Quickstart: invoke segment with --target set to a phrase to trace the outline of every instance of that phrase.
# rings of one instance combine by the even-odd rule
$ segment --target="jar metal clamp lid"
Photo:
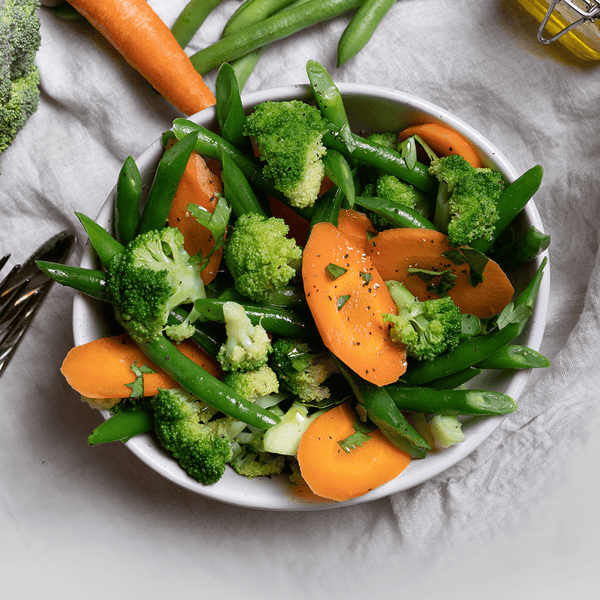
[[[585,23],[594,21],[600,14],[600,0],[565,0],[551,0],[547,12],[540,25],[537,35],[538,41],[544,44],[548,44],[554,42],[568,32]],[[561,2],[569,6],[580,18],[567,25],[557,33],[551,37],[545,37],[544,34],[549,20],[553,12]]]

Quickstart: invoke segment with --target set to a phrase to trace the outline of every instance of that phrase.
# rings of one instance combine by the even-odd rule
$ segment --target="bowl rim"
[[[358,498],[342,502],[297,497],[289,492],[289,484],[281,480],[282,476],[271,478],[256,478],[251,482],[268,480],[273,492],[266,497],[247,493],[246,489],[234,489],[223,484],[223,480],[211,486],[203,486],[185,474],[175,462],[162,451],[147,433],[124,443],[141,461],[161,475],[177,485],[202,496],[227,504],[256,509],[290,511],[321,510],[365,503],[410,489],[429,480],[455,465],[476,450],[502,423],[509,414],[477,420],[468,430],[467,440],[419,463],[426,464],[426,468],[414,468],[415,461],[396,479]],[[423,122],[439,122],[448,125],[471,140],[487,163],[491,163],[511,183],[517,176],[516,170],[504,155],[482,134],[463,120],[437,105],[408,93],[376,85],[340,83],[336,85],[345,98],[374,98],[422,113]],[[539,351],[543,337],[548,310],[550,283],[549,253],[545,251],[533,261],[531,271],[538,269],[543,259],[547,261],[537,299],[525,333],[525,344]],[[89,330],[99,327],[96,302],[78,293],[74,298],[72,323],[75,346],[94,339]],[[261,102],[274,99],[281,100],[300,98],[311,99],[312,93],[309,84],[297,84],[255,91],[242,96],[243,107],[247,110]],[[510,376],[505,392],[518,400],[526,384],[531,372],[521,371]],[[157,161],[162,151],[162,144],[160,136],[136,160],[141,172],[147,170],[146,165]],[[97,220],[107,228],[112,223],[112,204],[116,190],[115,185],[98,213]],[[188,118],[208,128],[214,127],[216,120],[215,107],[210,107]],[[532,198],[523,211],[530,224],[543,231],[543,225],[537,208]],[[81,264],[84,268],[94,268],[96,258],[88,242]],[[109,411],[101,411],[103,417],[108,419]],[[80,320],[88,314],[85,324]]]

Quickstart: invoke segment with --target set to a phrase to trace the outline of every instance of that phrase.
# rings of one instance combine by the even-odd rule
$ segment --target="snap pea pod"
[[[426,229],[437,230],[434,225],[417,211],[407,206],[403,206],[395,204],[391,204],[387,201],[378,197],[374,197],[356,196],[355,203],[364,208],[387,218],[394,227],[403,228],[422,228]]]
[[[315,102],[321,113],[326,120],[341,130],[350,132],[350,126],[343,100],[339,89],[326,69],[320,64],[313,60],[309,60],[306,65],[306,69]]]
[[[115,239],[124,245],[126,245],[135,238],[139,226],[140,218],[140,204],[142,188],[141,176],[135,160],[129,155],[124,162],[119,174],[116,189],[116,193],[113,210],[113,224]]]
[[[310,222],[310,231],[316,223],[324,222],[330,223],[337,227],[339,220],[339,215],[345,196],[341,189],[337,187],[332,187],[316,201],[314,208],[314,212],[311,217]]]
[[[181,47],[185,48],[200,28],[206,19],[222,0],[189,0],[175,21],[171,28],[171,32]]]
[[[323,137],[323,144],[328,148],[336,150],[345,156],[347,160],[356,160],[396,176],[403,181],[412,185],[427,194],[436,195],[439,185],[435,176],[430,173],[426,165],[417,161],[414,166],[410,169],[400,153],[375,143],[355,134],[351,134],[351,146],[346,141],[347,135],[339,128],[332,125]]]
[[[36,264],[42,271],[52,279],[61,285],[72,288],[98,300],[107,301],[106,286],[106,274],[102,271],[67,265],[45,261],[37,261]]]
[[[516,410],[517,404],[514,399],[503,393],[494,391],[480,390],[437,389],[430,387],[408,387],[392,385],[383,388],[388,392],[397,408],[401,411],[406,411],[445,415],[501,415],[510,413]]]
[[[194,67],[200,74],[204,75],[225,62],[229,62],[259,48],[271,43],[285,38],[303,29],[334,18],[358,7],[362,0],[311,0],[298,6],[277,12],[266,19],[241,30],[230,34],[189,57]]]
[[[488,238],[480,238],[474,241],[469,245],[473,248],[485,254],[489,250],[500,235],[510,224],[517,215],[521,212],[528,202],[538,190],[541,184],[543,176],[543,169],[540,165],[536,165],[524,173],[505,188],[497,204],[497,209],[499,217],[495,225],[493,234]]]
[[[115,255],[125,252],[125,246],[119,242],[105,229],[90,218],[83,214],[76,212],[76,215],[83,226],[89,238],[91,245],[96,252],[101,263],[106,269],[110,264]]]
[[[485,334],[467,338],[459,342],[458,346],[453,350],[428,361],[416,361],[411,363],[405,374],[401,378],[402,384],[411,387],[417,387],[422,386],[430,382],[462,371],[481,362],[508,344],[520,334],[526,325],[528,319],[524,318],[518,322],[513,322],[500,329],[495,329]],[[515,301],[515,305],[532,308],[540,285],[544,267],[547,261],[543,260],[532,280]]]
[[[256,195],[243,172],[238,166],[230,155],[219,146],[218,151],[219,160],[221,164],[221,177],[224,188],[225,196],[236,216],[249,213],[254,213],[267,216]]]
[[[509,271],[519,267],[529,262],[538,256],[542,252],[547,249],[550,243],[550,236],[533,226],[528,229],[526,233],[518,237],[513,241],[504,245],[497,250],[493,247],[490,257],[498,263],[504,271]]]
[[[215,87],[216,93],[216,114],[221,137],[240,150],[250,151],[250,141],[243,131],[245,120],[245,115],[242,103],[237,80],[233,67],[228,63],[224,63],[219,69],[217,74]]]
[[[455,389],[460,387],[481,373],[484,370],[476,367],[468,367],[468,368],[438,379],[428,382],[422,384],[422,386],[440,389]]]
[[[391,442],[414,458],[424,458],[430,446],[426,441],[410,424],[395,404],[391,396],[385,387],[380,387],[370,383],[357,376],[338,359],[332,355],[336,364],[352,390],[358,401],[365,411],[367,416]]]
[[[485,359],[476,364],[476,367],[483,369],[519,369],[542,368],[549,367],[550,363],[549,359],[538,351],[523,345],[515,344],[503,347]]]
[[[244,308],[253,325],[261,324],[266,331],[286,337],[302,339],[308,339],[316,335],[316,329],[312,320],[306,313],[290,308],[283,308],[275,306],[265,306],[255,303],[242,301],[238,301]],[[209,298],[196,300],[193,307],[200,313],[200,319],[217,322],[224,323],[223,306],[226,300]]]
[[[157,340],[145,343],[139,345],[144,354],[160,368],[172,377],[180,386],[194,396],[204,401],[226,415],[244,422],[251,426],[261,430],[267,429],[278,423],[280,419],[270,411],[265,409],[241,396],[221,381],[210,374],[186,356],[172,343],[163,336]]]
[[[322,159],[325,171],[325,175],[342,191],[351,209],[354,205],[355,197],[354,177],[351,169],[345,157],[340,153],[334,150],[328,150]]]
[[[142,212],[138,233],[143,233],[164,227],[168,217],[174,197],[196,142],[197,133],[191,132],[164,153],[159,162],[156,173]]]
[[[338,44],[337,55],[337,66],[340,67],[360,52],[372,37],[376,29],[383,19],[395,4],[396,0],[364,0],[342,34]]]
[[[130,410],[122,410],[115,414],[95,428],[88,437],[88,444],[93,446],[99,444],[120,441],[124,443],[135,436],[154,430],[154,420],[152,412],[146,409],[132,409]]]

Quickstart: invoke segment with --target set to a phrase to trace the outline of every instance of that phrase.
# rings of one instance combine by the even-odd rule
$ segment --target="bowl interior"
[[[408,489],[429,479],[455,464],[476,449],[501,423],[505,416],[470,420],[464,427],[467,438],[464,442],[420,461],[416,460],[396,479],[359,498],[341,503],[320,499],[303,490],[293,490],[285,476],[247,480],[229,469],[217,484],[210,486],[200,484],[187,475],[168,454],[164,452],[151,435],[141,435],[127,442],[127,447],[147,465],[176,484],[193,492],[225,503],[268,510],[314,510],[366,502]],[[439,122],[447,124],[461,133],[475,144],[486,166],[495,168],[510,182],[518,175],[507,159],[483,136],[467,124],[439,107],[401,92],[367,85],[339,84],[353,131],[360,133],[401,129],[409,125],[426,122]],[[74,299],[73,326],[75,344],[79,345],[111,333],[114,328],[111,307],[78,294]],[[519,341],[539,351],[543,336],[548,306],[550,279],[547,265],[533,314]],[[256,92],[243,97],[245,109],[267,100],[311,99],[311,93],[308,85],[297,85]],[[491,372],[482,383],[486,388],[503,392],[518,400],[528,378],[528,372],[511,373]],[[149,186],[162,152],[161,142],[158,138],[136,161],[145,185]],[[509,275],[517,293],[527,284],[540,264],[544,254],[530,264]],[[523,229],[532,226],[544,231],[535,203],[531,200],[519,217]],[[115,192],[114,188],[98,214],[97,221],[109,231],[112,226],[112,214]],[[214,108],[208,108],[190,119],[210,129],[216,125]],[[97,269],[97,258],[89,246],[80,266]]]

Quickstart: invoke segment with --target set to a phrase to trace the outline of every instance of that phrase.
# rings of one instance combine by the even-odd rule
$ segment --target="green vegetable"
[[[449,297],[420,301],[413,296],[403,283],[396,281],[388,281],[387,285],[393,300],[398,309],[398,314],[382,314],[383,320],[391,325],[390,330],[390,336],[393,341],[400,344],[404,344],[408,355],[420,361],[429,361],[441,354],[457,347],[462,331],[462,319],[460,310]]]
[[[170,30],[181,47],[185,48],[214,9],[219,5],[222,0],[189,0],[179,15]]]
[[[120,171],[116,189],[116,194],[113,209],[113,224],[115,239],[123,245],[127,245],[137,234],[140,221],[140,205],[142,186],[141,177],[137,166],[134,159],[130,155],[125,161]]]
[[[343,193],[347,201],[349,207],[352,208],[355,201],[355,185],[352,171],[345,157],[335,150],[329,150],[322,158],[325,174]]]
[[[266,363],[257,368],[246,371],[235,370],[226,372],[223,378],[223,382],[229,386],[240,395],[249,400],[255,400],[258,398],[278,393],[279,391],[279,382],[275,373]]]
[[[104,301],[108,301],[106,290],[106,275],[104,271],[90,269],[45,261],[37,261],[36,263],[39,268],[56,282],[81,292],[91,297]]]
[[[292,207],[304,208],[312,206],[317,198],[324,175],[322,156],[326,153],[321,141],[327,126],[318,109],[300,100],[277,102],[265,102],[256,106],[251,114],[246,118],[245,133],[253,137],[258,147],[261,160],[265,162],[263,174],[274,182],[275,188],[281,192]]]
[[[125,246],[119,242],[106,230],[84,214],[76,212],[76,215],[83,226],[90,240],[92,246],[96,252],[101,263],[104,268],[108,268],[113,259],[117,256],[125,253]]]
[[[225,262],[234,280],[236,290],[245,297],[257,302],[272,292],[284,287],[295,277],[299,268],[302,251],[293,239],[286,237],[289,229],[283,219],[255,214],[243,214],[236,220],[225,245],[224,256]]]
[[[504,244],[496,250],[495,245],[490,253],[490,257],[497,262],[498,262],[503,270],[508,271],[515,269],[533,260],[542,252],[548,248],[551,240],[549,235],[532,226],[526,232],[509,243]]]
[[[325,120],[334,125],[341,130],[350,134],[350,126],[342,97],[337,86],[327,71],[322,65],[315,61],[309,60],[306,65],[306,70],[316,104]]]
[[[370,40],[379,24],[391,9],[397,0],[364,0],[347,26],[342,35],[339,41],[337,53],[337,64],[338,68],[344,64],[359,53]]]
[[[289,36],[301,30],[316,24],[332,19],[358,7],[362,0],[311,0],[297,6],[276,13],[264,20],[243,29],[230,34],[211,45],[190,56],[192,63],[198,72],[203,75],[218,67],[225,62],[230,62],[252,51]]]
[[[113,415],[96,428],[88,437],[88,445],[94,445],[118,441],[125,442],[136,436],[154,430],[154,418],[151,410],[137,409],[122,410]]]
[[[448,415],[434,415],[429,423],[430,430],[434,440],[434,444],[440,448],[447,448],[457,443],[462,442],[467,438],[462,430],[462,423],[456,416]]]
[[[355,202],[364,209],[374,226],[380,231],[385,229],[397,227],[422,228],[427,229],[436,230],[435,226],[419,212],[410,206],[385,199],[381,197],[357,196]]]
[[[40,6],[39,0],[4,0],[0,16],[0,153],[7,149],[13,142],[17,134],[24,126],[28,118],[38,110],[40,75],[35,60],[41,42],[39,17],[37,12]]]
[[[249,139],[244,134],[245,115],[242,103],[238,84],[235,73],[232,66],[225,62],[218,70],[216,81],[216,114],[221,136],[227,141],[237,148],[244,151],[251,151]]]
[[[476,367],[482,369],[516,369],[545,368],[550,366],[549,359],[536,350],[519,344],[508,345],[500,349],[485,359],[476,364]]]

